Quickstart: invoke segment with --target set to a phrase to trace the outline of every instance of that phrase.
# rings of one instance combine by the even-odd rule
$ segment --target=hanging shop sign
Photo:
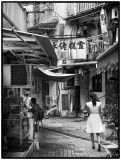
[[[106,10],[102,8],[100,13],[100,17],[101,31],[102,33],[106,33],[107,31],[107,17]]]
[[[96,42],[89,42],[88,45],[89,49],[89,53],[100,53],[104,52],[104,41],[100,41]]]
[[[68,38],[68,39],[66,38],[64,39],[51,39],[51,43],[53,47],[55,50],[56,54],[59,60],[60,59],[86,59],[87,57],[87,49],[86,38],[74,38],[72,39]]]

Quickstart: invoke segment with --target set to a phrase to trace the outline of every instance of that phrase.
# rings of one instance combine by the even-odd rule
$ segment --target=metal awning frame
[[[3,52],[10,51],[16,52],[16,53],[17,57],[24,57],[22,56],[35,57],[37,61],[38,60],[42,61],[44,63],[45,60],[48,60],[46,61],[48,64],[50,60],[51,62],[51,57],[48,57],[52,55],[53,54],[48,53],[44,47],[45,47],[45,43],[44,46],[43,46],[39,40],[39,39],[43,39],[49,48],[51,48],[51,52],[54,53],[54,58],[55,56],[57,60],[57,58],[56,54],[50,42],[48,37],[46,36],[45,36],[29,33],[9,29],[3,28]],[[8,46],[4,45],[6,44],[10,44]],[[19,53],[16,51],[21,52],[21,54]],[[55,59],[54,60],[55,62]]]

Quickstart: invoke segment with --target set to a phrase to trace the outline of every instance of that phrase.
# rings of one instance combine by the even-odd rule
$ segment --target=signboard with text
[[[86,59],[87,57],[87,47],[86,38],[65,38],[61,39],[52,39],[50,40],[53,47],[54,48],[58,59]]]

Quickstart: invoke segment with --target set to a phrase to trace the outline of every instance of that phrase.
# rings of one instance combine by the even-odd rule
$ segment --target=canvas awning
[[[3,38],[3,53],[6,54],[6,52],[10,51],[19,61],[21,64],[24,56],[26,63],[30,63],[37,64],[35,63],[42,64],[46,64],[55,65],[53,66],[57,65],[57,57],[55,52],[52,46],[48,37],[46,36],[36,34],[25,32],[18,31],[10,29],[3,28],[2,30]]]
[[[49,70],[45,70],[41,68],[37,67],[38,68],[34,68],[33,73],[35,75],[42,78],[43,79],[51,81],[59,82],[63,82],[68,80],[74,77],[75,75],[76,74],[71,74],[59,73],[55,73],[48,69]]]
[[[119,47],[118,43],[116,43],[103,53],[99,56],[98,56],[96,60],[98,61],[97,66],[97,73],[98,73],[111,69],[111,70],[115,68],[116,69],[118,69],[119,61]]]

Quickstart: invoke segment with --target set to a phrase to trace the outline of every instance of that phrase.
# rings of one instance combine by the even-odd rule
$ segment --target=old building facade
[[[102,69],[98,69],[99,67],[98,62],[96,58],[106,51],[112,46],[116,43],[118,43],[118,25],[116,25],[119,18],[118,15],[119,8],[118,7],[118,3],[109,3],[103,2],[99,3],[95,2],[96,3],[30,3],[23,3],[23,8],[26,8],[26,13],[27,31],[34,34],[47,35],[50,39],[50,41],[55,51],[58,60],[57,65],[57,70],[53,72],[70,73],[75,75],[75,77],[65,82],[57,82],[56,77],[53,81],[49,80],[43,79],[41,77],[41,73],[39,78],[36,78],[36,88],[40,88],[41,93],[33,95],[39,100],[39,104],[50,108],[55,105],[57,105],[60,111],[62,116],[66,116],[68,112],[76,111],[75,112],[79,113],[84,106],[88,98],[88,94],[90,90],[94,91],[100,99],[103,107],[105,106],[107,89],[106,88],[106,72]],[[111,65],[108,66],[109,70]],[[112,26],[112,28],[109,27]]]

